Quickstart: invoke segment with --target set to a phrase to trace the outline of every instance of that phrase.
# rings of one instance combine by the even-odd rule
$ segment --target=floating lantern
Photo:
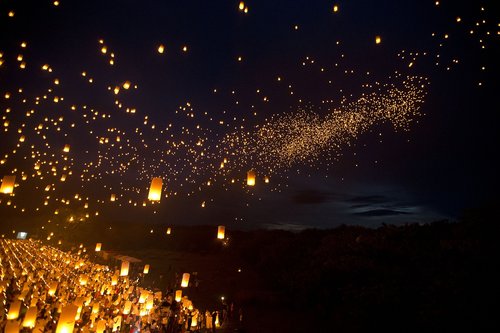
[[[159,45],[157,50],[158,52],[158,53],[162,54],[164,53],[164,49],[165,49],[164,45]]]
[[[251,170],[247,172],[247,185],[249,186],[253,186],[255,185],[256,175],[254,171],[252,170]]]
[[[57,325],[56,332],[57,333],[66,333],[73,332],[74,327],[75,323],[75,319],[78,313],[78,306],[77,306],[73,304],[69,304],[63,308]]]
[[[92,307],[92,313],[94,314],[98,314],[99,312],[100,304],[97,302],[95,302]]]
[[[182,277],[181,286],[181,287],[186,288],[184,287],[188,287],[190,275],[189,273],[184,273]]]
[[[114,202],[115,200],[116,202],[116,195],[115,194],[111,194],[110,201]]]
[[[106,328],[106,320],[102,319],[97,323],[96,333],[104,333],[104,332]]]
[[[12,194],[14,189],[15,183],[15,175],[8,175],[10,176],[5,176],[3,177],[0,189],[0,192],[6,194]]]
[[[129,272],[129,267],[130,263],[127,261],[122,261],[121,265],[120,276],[127,276]]]
[[[126,301],[122,312],[125,315],[131,314],[130,313],[132,306],[132,302],[130,301]]]
[[[112,278],[111,285],[113,286],[117,285],[118,281],[118,277],[119,276],[116,275],[112,276]]]
[[[58,286],[58,282],[52,282],[50,285],[48,293],[50,296],[54,296]]]
[[[139,299],[139,303],[141,304],[145,303],[149,295],[149,292],[147,290],[143,289],[141,292]]]
[[[154,177],[151,182],[151,184],[149,192],[148,199],[152,201],[159,201],[161,197],[162,183],[162,179],[159,177]]]
[[[176,290],[175,295],[175,300],[176,302],[180,302],[182,299],[182,290]]]
[[[149,294],[147,298],[145,308],[146,306],[146,310],[151,310],[153,308],[154,302],[154,295],[150,294]]]
[[[148,264],[147,263],[144,267],[143,272],[143,274],[148,274],[149,272],[150,265]]]
[[[381,37],[380,36],[376,36],[375,38],[375,42],[376,44],[380,44],[381,42]]]
[[[169,228],[171,227],[167,228],[166,234],[169,235],[171,234],[171,228]]]
[[[80,285],[84,286],[85,285],[88,283],[88,276],[84,274],[81,274],[79,278],[79,281]]]
[[[270,181],[269,177],[265,176],[267,177],[264,177],[264,181],[266,184],[270,182]]]
[[[102,247],[102,243],[97,243],[95,248],[95,252],[100,252]]]
[[[219,226],[218,225],[218,229],[217,238],[220,239],[224,239],[225,237],[225,226],[221,226],[223,225]]]
[[[20,300],[16,300],[11,303],[7,316],[7,320],[13,320],[18,319],[21,306],[21,302]]]
[[[70,146],[69,144],[65,144],[64,149],[63,147],[63,152],[68,153],[70,150]]]
[[[37,315],[37,310],[38,310],[36,306],[31,306],[27,311],[24,317],[24,319],[22,323],[22,326],[28,328],[32,328],[35,326]]]

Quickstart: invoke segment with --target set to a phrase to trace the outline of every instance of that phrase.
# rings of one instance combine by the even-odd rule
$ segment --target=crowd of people
[[[128,271],[110,269],[109,266],[97,264],[90,260],[90,256],[82,244],[77,250],[65,252],[35,240],[23,240],[1,239],[0,246],[0,330],[7,333],[18,332],[53,332],[60,333],[83,332],[124,332],[128,333],[145,332],[163,333],[184,332],[214,332],[219,327],[223,314],[216,311],[202,311],[194,307],[192,301],[186,296],[181,296],[182,290],[152,291],[140,286],[140,279],[129,276]]]

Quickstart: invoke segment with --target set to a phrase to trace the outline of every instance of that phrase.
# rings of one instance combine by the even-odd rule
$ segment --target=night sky
[[[375,227],[383,223],[429,222],[440,219],[458,219],[464,210],[498,197],[497,163],[500,14],[493,9],[493,1],[261,1],[41,1],[1,1],[0,6],[0,114],[2,118],[0,176],[16,175],[14,194],[0,194],[0,218],[14,221],[28,220],[37,225],[48,223],[107,223],[112,220],[179,224],[222,224],[235,228],[327,228],[347,223]],[[163,189],[160,203],[147,200],[152,177],[162,177]],[[248,170],[257,172],[256,186],[245,185]]]

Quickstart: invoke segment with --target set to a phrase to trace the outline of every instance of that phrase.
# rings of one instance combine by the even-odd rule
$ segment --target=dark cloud
[[[375,217],[388,216],[407,215],[411,215],[412,213],[394,210],[388,209],[373,209],[375,210],[371,210],[360,212],[351,213],[354,215],[368,217]]]

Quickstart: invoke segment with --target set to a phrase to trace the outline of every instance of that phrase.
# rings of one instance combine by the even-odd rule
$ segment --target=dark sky
[[[30,218],[36,223],[123,220],[151,221],[178,224],[224,224],[239,228],[276,228],[333,227],[342,223],[375,226],[384,223],[426,222],[443,218],[457,219],[463,210],[497,197],[496,158],[498,138],[497,96],[499,67],[500,17],[493,9],[493,1],[478,2],[454,1],[244,1],[249,13],[238,9],[240,1],[61,1],[58,5],[45,1],[1,1],[0,6],[0,81],[2,122],[8,122],[0,136],[2,144],[0,175],[16,174],[15,195],[0,194],[0,215],[9,220]],[[387,95],[393,86],[401,87],[408,76],[425,83],[424,98],[418,103],[420,115],[411,118],[406,130],[395,130],[393,124],[368,112],[361,126],[348,129],[328,128],[329,142],[321,147],[319,131],[303,140],[303,134],[327,124],[334,110],[340,111],[338,117],[358,110],[350,103],[364,97],[371,101]],[[163,177],[164,197],[160,203],[152,205],[146,200],[151,177]],[[265,126],[281,131],[284,136],[264,142],[256,133]],[[295,137],[304,145],[293,146],[291,162],[282,160],[276,149],[283,153]],[[256,169],[259,179],[254,189],[244,185],[247,170]],[[61,153],[64,144],[71,144],[71,153]],[[110,194],[116,194],[118,202],[109,202]],[[163,54],[156,51],[161,43],[166,48]],[[217,166],[227,157],[223,172]],[[270,176],[270,184],[263,184],[263,176]],[[302,124],[300,111],[309,114]],[[125,81],[131,81],[131,89],[122,87]],[[39,175],[33,169],[35,164],[41,164]],[[47,63],[52,72],[41,69]],[[355,136],[345,135],[351,129]]]

